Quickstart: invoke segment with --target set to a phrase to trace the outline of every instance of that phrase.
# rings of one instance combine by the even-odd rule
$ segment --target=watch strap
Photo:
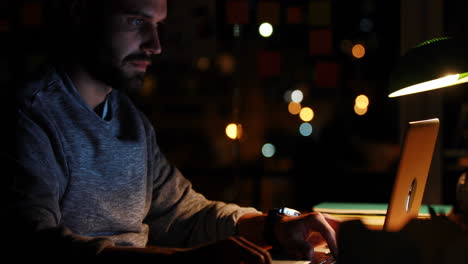
[[[270,209],[265,220],[264,233],[264,238],[267,244],[271,245],[275,248],[277,248],[281,247],[281,246],[275,234],[274,229],[275,224],[280,220],[282,216],[299,216],[300,212],[296,210],[289,208],[285,207],[281,207],[283,208],[278,208]]]
[[[268,244],[274,247],[279,247],[280,245],[278,240],[274,232],[274,227],[275,223],[279,221],[280,217],[281,217],[278,210],[276,209],[270,209],[267,216],[265,220],[264,234],[264,238],[267,244]]]

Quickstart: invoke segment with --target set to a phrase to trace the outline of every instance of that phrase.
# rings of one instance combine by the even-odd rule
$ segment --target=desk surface
[[[314,249],[314,259],[312,262],[309,260],[296,260],[276,259],[273,255],[273,260],[272,264],[331,264],[335,263],[335,260],[331,255],[330,251],[326,245],[322,246],[321,246]]]
[[[383,203],[357,203],[335,202],[323,202],[313,207],[313,211],[336,214],[363,215],[385,215],[389,204]],[[436,213],[448,214],[452,209],[453,205],[440,205],[430,205],[434,209]],[[429,205],[423,204],[420,208],[419,215],[421,217],[430,217]]]

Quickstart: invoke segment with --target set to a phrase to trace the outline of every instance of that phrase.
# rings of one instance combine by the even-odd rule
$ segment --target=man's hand
[[[339,227],[340,221],[331,217],[328,215],[315,212],[310,213],[306,213],[296,217],[284,217],[275,225],[274,230],[276,236],[281,245],[286,251],[289,256],[300,259],[313,259],[314,253],[314,247],[321,246],[326,243],[334,256],[337,256],[338,250],[336,236]]]
[[[289,257],[297,259],[314,259],[314,247],[323,246],[327,244],[332,254],[336,257],[338,253],[336,235],[340,224],[339,220],[335,219],[328,215],[316,212],[304,213],[299,216],[284,216],[274,225],[273,230],[275,236]],[[265,249],[269,249],[273,245],[268,245],[264,238],[266,214],[249,214],[241,217],[238,222],[239,235],[244,237]]]

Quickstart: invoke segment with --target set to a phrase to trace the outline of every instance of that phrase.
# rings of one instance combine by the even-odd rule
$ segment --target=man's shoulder
[[[23,79],[17,86],[15,92],[15,98],[18,103],[23,104],[32,104],[36,98],[37,95],[42,92],[48,92],[51,88],[63,85],[62,79],[55,66],[51,64],[47,64],[42,66],[32,73],[25,75]]]

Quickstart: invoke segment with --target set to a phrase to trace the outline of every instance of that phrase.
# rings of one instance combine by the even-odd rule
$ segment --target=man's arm
[[[235,204],[226,203],[218,201],[212,201],[207,199],[201,194],[193,190],[191,183],[172,165],[167,160],[160,151],[155,139],[154,133],[150,127],[151,141],[150,151],[151,157],[149,168],[153,185],[151,207],[145,221],[150,227],[150,232],[149,243],[162,246],[177,247],[191,247],[203,243],[211,242],[223,239],[227,237],[236,235],[236,223],[238,218],[247,213],[254,213],[261,214],[257,209],[241,207]]]
[[[236,264],[242,263],[247,264],[271,264],[271,258],[268,252],[247,240],[241,237],[228,237],[225,239],[210,243],[205,243],[193,248],[168,248],[153,246],[149,246],[145,248],[119,247],[108,247],[97,257],[106,260],[131,260],[132,262],[140,260],[153,261],[167,263],[213,263]]]

